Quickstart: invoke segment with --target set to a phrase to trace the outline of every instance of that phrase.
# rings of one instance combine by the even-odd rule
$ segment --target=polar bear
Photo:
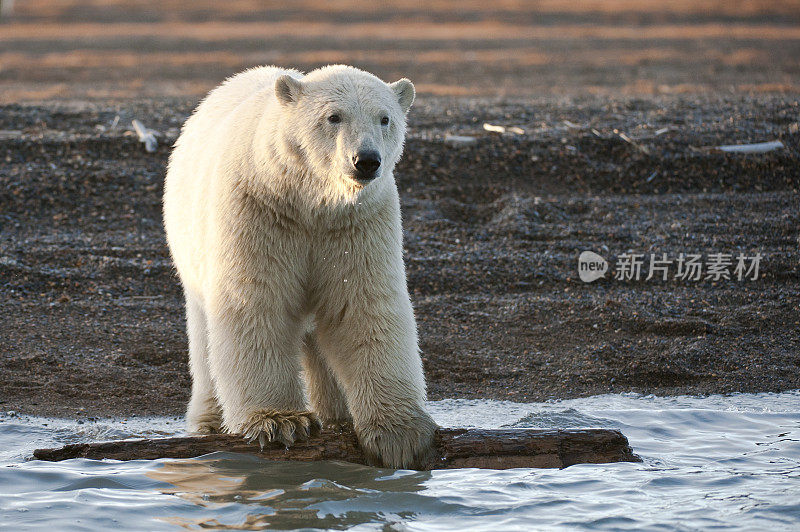
[[[364,452],[374,463],[392,467],[411,467],[430,458],[435,424],[424,408],[426,392],[414,316],[408,293],[402,254],[402,234],[398,193],[392,172],[403,149],[408,111],[416,92],[407,78],[390,84],[352,66],[332,65],[308,73],[271,67],[258,67],[233,76],[209,93],[185,124],[170,157],[164,192],[164,220],[169,247],[185,293],[192,391],[186,417],[189,431],[241,433],[251,441],[279,441],[289,445],[328,423],[352,422]]]

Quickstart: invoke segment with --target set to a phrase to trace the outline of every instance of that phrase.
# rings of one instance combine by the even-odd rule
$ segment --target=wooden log
[[[529,468],[561,468],[580,463],[636,462],[641,461],[632,451],[625,436],[616,430],[604,429],[498,429],[494,430],[441,428],[436,432],[436,457],[421,469],[484,468],[488,469]],[[56,461],[77,458],[128,460],[170,458],[191,458],[219,451],[251,454],[270,460],[286,460],[305,461],[334,460],[370,465],[359,447],[355,433],[351,429],[337,430],[328,428],[308,441],[295,443],[290,449],[278,443],[269,443],[262,449],[256,444],[245,442],[241,436],[224,434],[71,444],[60,448],[34,450],[34,457],[39,460]]]

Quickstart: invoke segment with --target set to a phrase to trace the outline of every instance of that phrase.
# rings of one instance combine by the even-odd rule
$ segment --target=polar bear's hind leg
[[[192,377],[192,393],[186,415],[187,427],[190,432],[205,433],[213,433],[220,432],[222,421],[222,411],[216,398],[213,382],[211,378],[208,366],[208,336],[206,319],[201,300],[186,291],[186,306],[187,334],[189,342],[190,369]]]
[[[306,386],[312,409],[325,424],[336,425],[351,423],[352,419],[342,389],[320,351],[314,333],[308,333],[304,339],[303,349],[304,353],[303,364],[305,370]]]

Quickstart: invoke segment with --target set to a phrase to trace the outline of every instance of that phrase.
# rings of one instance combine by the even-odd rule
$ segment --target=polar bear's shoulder
[[[287,69],[274,66],[260,66],[246,70],[228,78],[218,87],[210,92],[204,103],[209,102],[216,103],[220,101],[230,104],[236,105],[253,94],[267,88],[273,88],[278,77],[285,74],[289,74],[299,79],[303,77],[302,73],[293,69]]]
[[[238,106],[250,98],[268,88],[271,95],[278,77],[284,74],[289,74],[295,77],[302,78],[302,73],[292,69],[285,69],[273,66],[262,66],[249,69],[228,78],[219,86],[210,92],[197,108],[187,124],[192,126],[192,122],[204,122],[201,128],[207,132],[209,126],[219,122],[235,111]]]

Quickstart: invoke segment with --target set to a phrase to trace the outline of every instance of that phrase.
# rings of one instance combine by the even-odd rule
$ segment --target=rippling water
[[[257,529],[445,530],[618,529],[690,530],[723,527],[784,530],[800,528],[800,391],[777,394],[742,394],[704,398],[609,395],[549,403],[527,404],[487,401],[450,400],[428,403],[436,421],[445,426],[498,427],[609,427],[622,429],[644,462],[574,466],[561,470],[518,469],[501,471],[469,469],[422,472],[382,469],[336,462],[304,463],[269,462],[243,455],[216,453],[195,459],[121,462],[76,459],[58,463],[24,461],[34,448],[80,441],[181,433],[181,422],[176,419],[145,419],[78,424],[74,421],[0,416],[0,526],[13,530],[43,528],[55,530],[163,530],[212,528]]]

